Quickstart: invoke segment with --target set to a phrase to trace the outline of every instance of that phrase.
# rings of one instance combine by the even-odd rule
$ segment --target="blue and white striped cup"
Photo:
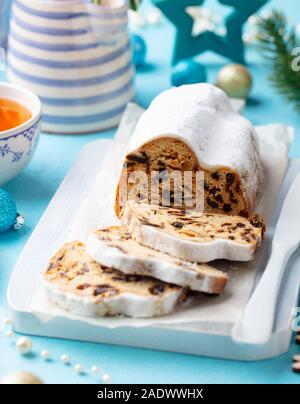
[[[7,76],[11,82],[27,87],[41,98],[43,105],[43,131],[57,133],[88,133],[113,127],[118,124],[126,104],[133,96],[133,80],[134,72],[127,28],[127,0],[116,0],[108,6],[101,6],[82,0],[13,0],[12,13],[9,36]]]

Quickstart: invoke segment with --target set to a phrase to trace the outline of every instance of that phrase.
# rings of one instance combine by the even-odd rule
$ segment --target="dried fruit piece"
[[[207,204],[213,208],[215,209],[219,207],[218,203],[211,199],[212,198],[207,198]]]
[[[232,209],[231,204],[225,203],[223,206],[223,211],[227,213],[231,211]]]
[[[84,284],[78,285],[77,288],[79,290],[84,290],[90,287],[91,285],[86,283]]]
[[[231,173],[227,173],[226,176],[226,182],[228,186],[229,184],[229,186],[233,184],[235,180],[235,175]]]
[[[155,285],[149,288],[150,293],[154,295],[158,295],[164,292],[165,288],[162,284],[158,284],[156,285]]]
[[[213,172],[211,175],[211,178],[218,181],[219,180],[221,176],[219,172],[215,171],[217,172]]]
[[[144,164],[145,164],[149,162],[149,158],[146,152],[142,151],[142,152],[134,154],[128,154],[126,158],[128,161],[133,162]]]
[[[173,222],[172,225],[176,228],[182,229],[181,228],[185,225],[183,223],[176,221],[178,222]]]

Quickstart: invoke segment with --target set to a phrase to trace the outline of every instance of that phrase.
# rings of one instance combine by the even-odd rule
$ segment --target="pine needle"
[[[257,36],[262,53],[268,64],[270,72],[268,78],[272,84],[284,97],[287,101],[293,103],[296,109],[300,114],[300,71],[293,70],[292,66],[295,56],[292,52],[297,46],[297,41],[296,34],[294,29],[288,29],[287,19],[281,11],[277,10],[273,10],[271,15],[267,18],[259,17],[257,24]]]
[[[135,11],[136,11],[139,5],[140,1],[141,0],[130,0],[128,1],[129,5],[129,8]],[[90,0],[94,3],[98,5],[101,5],[101,0]]]

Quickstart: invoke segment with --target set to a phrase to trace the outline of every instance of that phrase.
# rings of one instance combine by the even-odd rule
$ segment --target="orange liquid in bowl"
[[[0,98],[0,132],[11,129],[20,125],[31,119],[32,116],[30,111],[26,107],[19,103],[13,100],[4,98]]]

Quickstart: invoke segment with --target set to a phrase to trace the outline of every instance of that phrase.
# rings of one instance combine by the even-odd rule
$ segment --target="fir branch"
[[[139,2],[140,4],[141,0],[128,0],[129,8],[135,11],[138,9],[139,6]],[[94,3],[98,5],[101,5],[101,0],[90,0]]]
[[[128,2],[129,4],[129,8],[133,10],[134,11],[136,11],[138,8],[139,6],[139,2],[140,4],[141,0],[129,0]]]
[[[288,102],[292,102],[299,113],[300,113],[300,71],[293,71],[292,64],[295,57],[292,53],[297,46],[297,41],[296,34],[294,29],[288,29],[286,17],[280,10],[273,10],[271,15],[265,18],[259,17],[257,25],[257,38],[259,42],[260,48],[264,57],[268,62],[270,73],[268,77],[272,84],[285,98]]]

